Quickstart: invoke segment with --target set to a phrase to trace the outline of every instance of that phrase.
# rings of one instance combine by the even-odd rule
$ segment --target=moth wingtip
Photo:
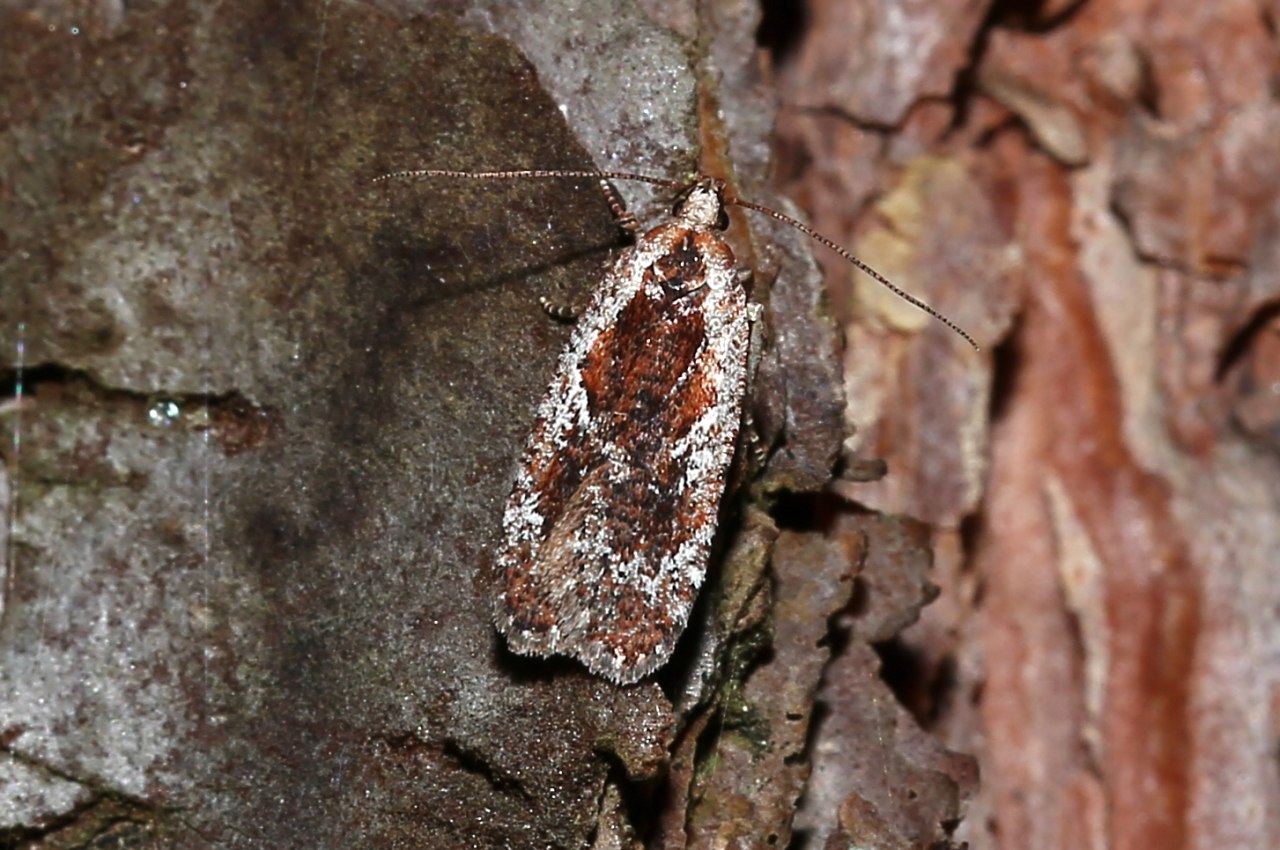
[[[604,678],[617,685],[624,686],[633,685],[648,677],[664,666],[671,656],[673,648],[666,640],[645,654],[629,660],[619,656],[616,652],[599,643],[592,643],[569,653],[587,668],[590,673]]]
[[[510,611],[502,598],[499,599],[492,612],[492,620],[497,631],[503,635],[512,652],[522,655],[548,656],[556,651],[556,638],[552,632],[541,632],[531,629],[520,623]]]
[[[572,628],[568,637],[555,627],[542,631],[532,629],[521,623],[508,607],[503,597],[499,596],[492,611],[492,620],[497,631],[503,635],[508,649],[518,656],[542,658],[560,656],[576,660],[591,674],[605,679],[618,686],[633,685],[653,674],[668,661],[674,647],[672,640],[664,639],[644,654],[629,659],[603,642],[574,639]]]

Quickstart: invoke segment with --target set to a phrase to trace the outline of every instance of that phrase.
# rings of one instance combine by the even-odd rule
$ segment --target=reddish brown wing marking
[[[502,587],[494,618],[515,651],[543,655],[562,652],[579,658],[591,671],[619,682],[633,682],[662,664],[671,653],[704,575],[726,473],[736,441],[749,332],[745,296],[736,281],[731,252],[716,232],[671,224],[650,230],[619,262],[581,319],[541,407],[504,519],[505,545],[498,558]]]

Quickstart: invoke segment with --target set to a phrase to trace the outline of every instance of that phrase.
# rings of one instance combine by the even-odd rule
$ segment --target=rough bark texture
[[[983,786],[957,836],[976,848],[1251,848],[1280,846],[1280,775],[1274,754],[1280,704],[1280,595],[1273,580],[1280,546],[1280,367],[1276,244],[1280,215],[1275,4],[1166,2],[1014,4],[815,1],[777,24],[789,36],[774,45],[783,102],[777,132],[790,169],[781,182],[823,232],[854,243],[862,257],[966,327],[988,350],[975,356],[924,319],[863,289],[840,262],[826,264],[831,298],[847,330],[846,389],[861,451],[888,459],[888,480],[845,489],[866,504],[934,522],[942,597],[898,643],[912,664],[902,691],[950,746],[979,756]]]
[[[444,1],[380,6],[162,3],[0,5],[0,458],[0,846],[309,847],[941,847],[1241,848],[1280,845],[1275,553],[1280,551],[1280,248],[1276,4],[916,2],[771,4],[769,13],[733,0]],[[541,313],[538,296],[581,301],[622,240],[591,182],[368,185],[377,173],[413,168],[614,168],[680,178],[697,167],[728,178],[742,195],[789,212],[791,196],[815,225],[966,328],[983,353],[825,254],[826,290],[801,233],[735,212],[731,240],[766,314],[748,429],[711,579],[673,663],[648,683],[618,689],[572,665],[510,656],[491,626],[489,560],[513,463],[566,331]],[[887,479],[830,481],[847,432],[846,454],[889,461]],[[647,188],[618,184],[643,222],[669,203]]]

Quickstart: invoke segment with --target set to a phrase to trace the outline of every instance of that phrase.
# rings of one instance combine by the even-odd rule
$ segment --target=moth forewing
[[[685,625],[705,573],[739,429],[751,331],[749,306],[729,248],[721,234],[723,203],[719,181],[704,179],[693,187],[671,219],[643,234],[608,273],[579,320],[538,411],[503,518],[503,542],[496,559],[500,584],[494,620],[516,652],[538,655],[562,654],[578,658],[592,672],[622,684],[637,681],[667,661]]]

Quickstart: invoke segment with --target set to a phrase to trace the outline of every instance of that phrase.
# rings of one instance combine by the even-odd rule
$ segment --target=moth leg
[[[539,303],[546,315],[559,322],[570,323],[575,322],[581,312],[579,308],[573,304],[570,298],[565,295],[563,284],[557,284],[555,296],[550,298],[545,296],[538,297]]]
[[[627,210],[615,188],[607,180],[601,179],[599,183],[612,214],[619,227],[629,236],[633,237],[639,232],[639,224],[635,214]],[[581,312],[580,308],[572,303],[565,295],[561,286],[557,288],[561,290],[553,297],[540,297],[539,302],[543,310],[556,321],[570,323],[575,322]]]
[[[630,236],[635,236],[639,230],[639,224],[635,214],[627,210],[615,188],[606,180],[602,179],[599,182],[611,212],[619,227]]]
[[[749,462],[749,467],[754,470],[763,469],[768,460],[772,447],[758,427],[754,413],[749,409],[744,411],[742,430],[742,444]]]

